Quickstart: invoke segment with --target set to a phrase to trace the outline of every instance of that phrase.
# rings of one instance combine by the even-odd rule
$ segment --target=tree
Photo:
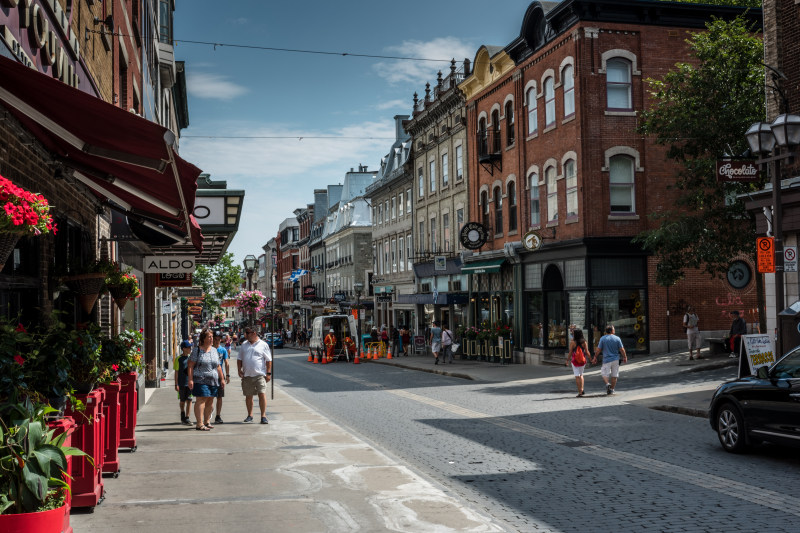
[[[240,267],[234,264],[234,257],[232,253],[226,253],[214,266],[198,265],[193,276],[193,284],[201,286],[205,295],[204,299],[206,309],[212,312],[221,308],[221,304],[224,299],[233,297],[239,291],[242,281],[240,273]]]
[[[658,257],[657,283],[668,287],[683,278],[686,269],[701,269],[713,276],[719,276],[726,272],[731,259],[742,252],[750,254],[754,252],[754,219],[745,212],[744,203],[735,195],[763,186],[763,183],[751,184],[718,183],[715,179],[715,161],[726,156],[742,154],[747,148],[744,133],[751,124],[763,118],[765,105],[763,55],[763,42],[740,16],[732,21],[715,19],[707,24],[707,31],[693,33],[687,41],[695,63],[678,63],[662,80],[647,79],[653,106],[642,113],[639,132],[654,137],[656,143],[668,146],[667,156],[681,165],[672,188],[680,191],[675,208],[649,215],[661,225],[637,236],[635,240]]]

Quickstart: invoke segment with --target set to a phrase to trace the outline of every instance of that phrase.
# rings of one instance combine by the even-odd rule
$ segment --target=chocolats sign
[[[716,162],[716,167],[717,181],[722,182],[757,182],[760,178],[758,167],[753,160],[724,160]]]

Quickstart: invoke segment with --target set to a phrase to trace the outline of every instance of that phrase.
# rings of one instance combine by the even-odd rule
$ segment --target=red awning
[[[42,144],[59,161],[74,171],[74,177],[91,188],[98,197],[112,201],[134,216],[138,216],[175,231],[202,252],[202,235],[192,216],[195,201],[196,181],[201,172],[198,168],[180,158],[174,151],[175,136],[170,130],[0,55],[0,101]]]

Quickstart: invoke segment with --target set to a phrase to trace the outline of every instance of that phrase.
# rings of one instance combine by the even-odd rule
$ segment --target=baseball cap
[[[189,340],[183,340],[180,345],[181,348],[191,348],[193,345],[191,341]]]

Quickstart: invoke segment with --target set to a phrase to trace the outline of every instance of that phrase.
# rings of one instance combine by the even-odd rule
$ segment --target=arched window
[[[507,187],[507,198],[509,226],[509,232],[517,231],[517,205],[515,185],[515,182],[510,182]]]
[[[569,160],[564,164],[564,168],[566,191],[567,217],[578,217],[578,195],[577,186],[576,165],[574,160]]]
[[[480,205],[482,216],[482,222],[485,227],[488,228],[490,224],[489,213],[488,194],[487,190],[480,193]]]
[[[478,130],[477,134],[478,138],[478,152],[479,156],[488,155],[489,151],[488,146],[488,137],[486,119],[485,117],[480,117],[478,124]]]
[[[495,225],[494,230],[494,234],[503,234],[503,224],[502,201],[502,192],[500,187],[495,187],[494,192]]]
[[[529,176],[530,198],[530,211],[531,217],[530,224],[535,227],[540,225],[540,212],[539,181],[538,174],[533,173]]]
[[[625,155],[617,155],[611,157],[609,161],[610,209],[610,213],[635,213],[634,178],[634,159]]]
[[[506,134],[507,146],[511,146],[515,140],[514,117],[513,101],[508,101],[505,105]]]
[[[548,77],[544,83],[545,112],[546,118],[546,122],[545,126],[548,127],[555,123],[555,103],[554,80],[552,77]]]
[[[629,61],[619,58],[614,58],[607,61],[606,66],[607,109],[628,110],[632,109],[631,86],[631,65]]]
[[[566,65],[562,72],[562,83],[564,95],[564,114],[565,118],[575,114],[575,107],[574,78],[572,65]]]
[[[528,119],[528,135],[532,135],[538,132],[538,114],[536,98],[536,91],[535,87],[531,87],[527,93]]]
[[[545,172],[545,176],[547,192],[547,201],[548,221],[558,221],[558,208],[557,185],[556,167],[549,167]]]

